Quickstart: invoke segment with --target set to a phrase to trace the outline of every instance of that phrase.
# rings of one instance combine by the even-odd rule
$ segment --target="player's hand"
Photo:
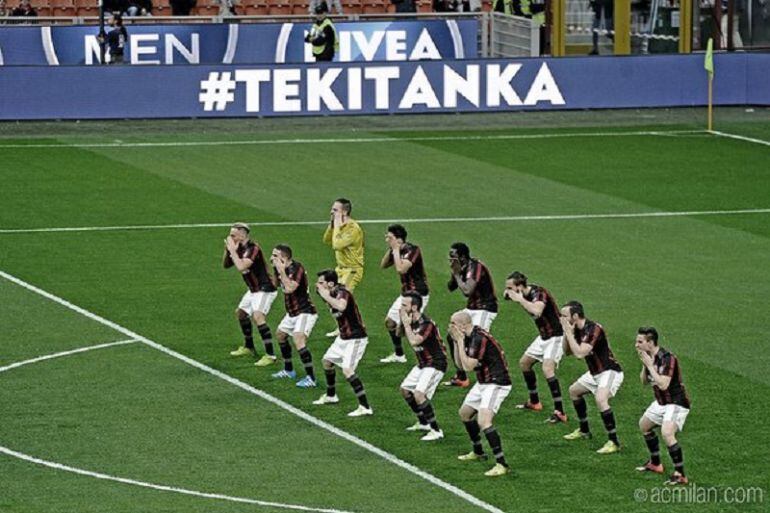
[[[642,362],[647,368],[651,368],[653,364],[653,360],[651,356],[646,352],[642,351],[641,350],[639,355]]]
[[[560,316],[559,318],[561,326],[565,332],[572,329],[572,327],[569,321],[566,317],[562,317]]]
[[[523,294],[513,289],[506,289],[504,294],[511,300],[520,304],[523,299]]]
[[[237,245],[233,239],[231,239],[233,238],[229,236],[224,239],[225,246],[228,250],[229,251],[233,252],[237,249]]]
[[[459,259],[454,258],[449,260],[450,268],[453,274],[459,274],[462,268]]]
[[[343,225],[343,214],[339,212],[335,212],[334,215],[334,225],[338,227]]]

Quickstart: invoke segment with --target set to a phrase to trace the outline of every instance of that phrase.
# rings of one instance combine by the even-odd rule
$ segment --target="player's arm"
[[[421,345],[426,338],[415,333],[411,326],[410,322],[406,322],[401,325],[403,325],[404,333],[408,341],[412,347],[416,347]]]
[[[333,229],[331,222],[330,225],[326,227],[326,228],[323,235],[323,242],[328,245],[332,245],[332,241]]]
[[[332,246],[334,250],[338,251],[355,244],[360,241],[360,230],[348,230],[343,232],[341,227],[336,226],[333,228],[332,239]]]
[[[224,250],[223,262],[223,266],[225,269],[233,267],[234,264],[231,258],[227,249]]]
[[[412,261],[407,258],[402,258],[399,249],[392,249],[392,255],[394,266],[399,274],[403,274],[407,273],[412,266]]]
[[[514,290],[506,289],[504,293],[504,296],[519,304],[525,311],[535,318],[540,318],[546,306],[545,302],[539,300],[531,301],[527,300],[522,294]]]
[[[381,260],[380,265],[380,267],[384,269],[392,266],[393,264],[393,259],[392,250],[388,249]]]
[[[471,295],[476,288],[477,282],[472,278],[468,278],[467,280],[463,280],[461,274],[454,274],[453,277],[458,287],[461,291],[466,297]]]
[[[648,378],[646,366],[642,365],[642,367],[640,375],[640,380],[643,386],[644,385],[649,385],[650,383]]]
[[[673,371],[673,363],[670,358],[663,364],[663,373],[659,373],[655,367],[652,357],[646,353],[641,354],[643,364],[649,374],[651,383],[662,390],[667,390],[671,382]]]
[[[584,358],[591,352],[593,348],[592,344],[586,343],[578,343],[575,336],[574,331],[566,322],[563,323],[564,331],[564,337],[568,345],[570,350],[574,356],[580,359]]]
[[[461,336],[457,342],[457,348],[456,355],[459,355],[460,366],[464,371],[469,372],[474,371],[478,365],[479,360],[482,356],[475,354],[478,352],[472,349],[471,353],[479,357],[474,358],[467,355],[465,349],[465,337]]]
[[[296,281],[287,275],[285,267],[275,267],[277,276],[280,281],[283,288],[285,294],[290,294],[297,290],[299,286],[299,281],[302,277],[298,276]]]
[[[348,303],[347,298],[332,297],[330,291],[320,286],[316,288],[318,293],[322,298],[322,299],[334,309],[338,311],[344,311],[346,308]]]
[[[450,278],[447,284],[447,287],[450,292],[452,292],[458,288],[458,284],[454,275],[454,273]]]
[[[253,263],[253,259],[245,257],[243,258],[239,257],[237,253],[237,244],[229,237],[225,240],[226,250],[230,259],[233,263],[236,268],[241,272],[243,272],[249,269]]]

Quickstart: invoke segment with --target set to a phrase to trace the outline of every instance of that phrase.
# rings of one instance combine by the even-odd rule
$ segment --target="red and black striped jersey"
[[[303,265],[297,261],[293,261],[290,265],[286,267],[285,271],[288,278],[292,281],[298,283],[298,287],[291,293],[284,292],[284,299],[286,311],[289,316],[294,317],[301,314],[316,314],[317,312],[309,293],[307,276]],[[277,269],[274,273],[278,276]]]
[[[419,368],[431,367],[446,373],[447,365],[447,354],[438,328],[434,322],[428,317],[423,315],[419,320],[411,324],[411,328],[415,334],[423,338],[423,342],[418,346],[413,346],[417,359],[417,364]]]
[[[548,290],[537,285],[531,285],[530,291],[523,297],[531,302],[543,302],[545,307],[540,317],[535,318],[534,321],[539,332],[541,339],[545,340],[563,335],[563,329],[560,322],[559,314],[559,310],[555,299]]]
[[[653,389],[656,400],[661,405],[674,404],[690,409],[690,400],[685,388],[682,374],[678,359],[674,354],[660,346],[660,348],[654,358],[654,365],[656,372],[662,376],[667,376],[671,378],[668,388],[664,390],[653,384]],[[647,377],[651,382],[651,377],[649,371],[647,371]]]
[[[242,272],[242,277],[248,288],[252,292],[273,292],[277,290],[270,278],[265,262],[262,250],[254,241],[249,240],[244,244],[239,245],[236,252],[240,258],[246,258],[252,260],[252,265],[246,270]],[[225,267],[232,267],[234,264],[228,252],[223,263]]]
[[[364,338],[367,337],[366,329],[354,298],[351,292],[347,290],[344,286],[339,285],[331,291],[331,297],[339,299],[343,299],[348,302],[344,311],[340,311],[330,307],[332,315],[337,321],[340,333],[340,338],[344,340]]]
[[[402,294],[408,292],[415,291],[422,296],[427,296],[429,292],[428,284],[421,250],[418,246],[407,242],[400,248],[399,253],[402,259],[409,260],[412,264],[408,271],[400,276]],[[393,255],[391,251],[388,262],[393,263]]]
[[[622,371],[621,366],[615,358],[609,345],[604,328],[599,324],[593,321],[586,319],[583,329],[575,328],[575,337],[578,344],[587,344],[591,345],[593,349],[585,358],[589,371],[593,375],[597,375],[607,370]]]
[[[466,267],[461,273],[461,280],[466,281],[472,279],[476,284],[475,288],[468,296],[466,308],[472,310],[484,310],[495,313],[499,310],[494,285],[489,271],[484,263],[476,259],[471,259]],[[459,287],[453,274],[449,282],[448,286],[451,291]]]
[[[465,350],[467,357],[479,360],[475,370],[478,383],[483,384],[494,384],[504,386],[512,384],[504,351],[502,347],[491,334],[476,325],[469,336],[465,337]]]

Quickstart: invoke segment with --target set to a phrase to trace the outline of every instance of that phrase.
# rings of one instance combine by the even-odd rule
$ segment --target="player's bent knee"
[[[241,309],[236,307],[235,312],[236,316],[239,320],[248,319],[249,316],[248,313]]]
[[[266,320],[266,315],[261,312],[254,312],[253,317],[254,321],[259,325],[264,324]]]
[[[676,439],[677,427],[675,423],[671,422],[665,422],[661,428],[661,434],[666,442],[668,446],[672,445],[676,443]]]
[[[408,399],[413,395],[411,391],[405,388],[400,388],[400,392],[402,396],[406,399]]]
[[[393,331],[397,328],[397,324],[396,323],[392,321],[392,319],[386,317],[385,322],[386,329],[389,331]]]
[[[531,361],[528,356],[524,355],[520,358],[519,362],[519,366],[522,371],[527,371],[531,370],[532,365]]]
[[[544,374],[547,378],[551,378],[555,375],[556,365],[554,361],[549,359],[544,361],[542,365],[542,370]]]

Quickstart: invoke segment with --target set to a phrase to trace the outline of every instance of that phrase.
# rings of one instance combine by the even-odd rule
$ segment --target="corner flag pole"
[[[714,76],[713,53],[713,38],[708,38],[707,47],[704,63],[704,68],[708,74],[708,131],[712,131],[713,127],[713,80]]]

